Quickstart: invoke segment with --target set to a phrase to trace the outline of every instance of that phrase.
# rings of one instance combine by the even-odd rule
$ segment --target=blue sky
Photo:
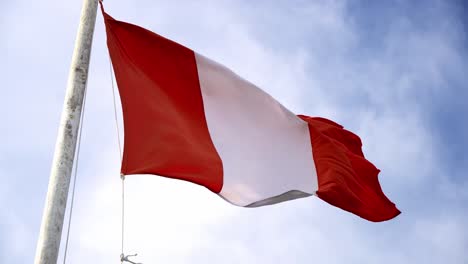
[[[403,213],[392,221],[377,224],[368,222],[331,206],[314,197],[257,209],[246,209],[234,207],[203,188],[192,184],[150,176],[133,176],[126,181],[128,206],[126,248],[128,253],[138,253],[138,261],[147,263],[468,263],[468,181],[466,177],[468,166],[468,139],[466,70],[468,66],[466,5],[461,1],[388,1],[384,4],[374,1],[257,1],[143,1],[106,1],[106,10],[116,18],[140,25],[181,43],[225,65],[271,94],[293,112],[333,119],[361,136],[366,156],[381,169],[380,179],[383,189]],[[80,1],[33,2],[20,0],[0,2],[1,59],[0,72],[3,81],[0,130],[0,258],[13,263],[32,263],[42,214],[50,168],[81,5]],[[108,263],[117,260],[120,253],[120,201],[119,158],[113,112],[109,66],[102,16],[98,14],[91,62],[75,208],[67,263],[83,262]]]

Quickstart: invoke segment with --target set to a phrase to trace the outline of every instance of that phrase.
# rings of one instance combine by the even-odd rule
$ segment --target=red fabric
[[[189,49],[142,28],[128,23],[117,21],[102,11],[106,22],[107,42],[117,81],[123,109],[125,138],[123,158],[121,172],[126,175],[131,174],[154,174],[188,181],[202,185],[217,193],[221,191],[223,179],[223,171],[222,162],[211,140],[205,117],[194,52]]]
[[[356,135],[342,128],[342,126],[324,118],[316,118],[300,115],[299,117],[308,123],[312,145],[313,155],[316,167],[318,179],[318,189],[317,194],[320,198],[328,203],[355,214],[365,219],[376,222],[388,220],[397,216],[400,212],[396,207],[385,195],[382,190],[378,181],[378,174],[380,171],[370,162],[365,159],[361,149],[362,144],[360,138]]]

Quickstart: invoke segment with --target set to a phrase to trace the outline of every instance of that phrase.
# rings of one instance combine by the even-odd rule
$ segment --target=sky
[[[330,118],[361,136],[366,157],[382,170],[379,177],[383,190],[402,212],[396,219],[381,223],[372,223],[311,197],[256,209],[236,208],[204,188],[190,183],[149,175],[127,176],[126,187],[125,253],[138,255],[134,260],[145,263],[462,263],[468,263],[468,181],[466,174],[468,167],[468,120],[467,88],[468,40],[467,5],[462,1],[353,1],[349,0],[285,1],[136,1],[106,0],[105,5],[107,12],[117,19],[133,23],[159,33],[223,64],[257,85],[295,113]],[[0,137],[0,259],[13,263],[32,263],[34,256],[68,74],[81,7],[81,1],[18,1],[0,1],[0,75],[2,82]],[[120,253],[120,204],[119,153],[112,95],[111,79],[102,15],[98,12],[91,59],[74,209],[66,263],[110,263],[118,261]],[[123,126],[118,102],[119,127]]]

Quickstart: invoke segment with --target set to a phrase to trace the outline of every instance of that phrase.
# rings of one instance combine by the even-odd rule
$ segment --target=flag
[[[107,42],[121,99],[124,122],[124,150],[121,171],[123,175],[140,174],[151,174],[188,181],[204,186],[234,205],[246,207],[257,207],[314,195],[335,206],[371,221],[386,221],[401,213],[382,191],[378,179],[379,170],[363,156],[360,138],[336,123],[327,119],[294,114],[262,90],[220,64],[184,46],[138,26],[115,20],[102,9],[106,26]]]

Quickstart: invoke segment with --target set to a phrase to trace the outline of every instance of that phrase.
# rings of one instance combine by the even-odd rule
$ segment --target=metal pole
[[[67,201],[68,192],[75,153],[79,125],[85,88],[87,83],[87,79],[93,35],[96,17],[98,0],[84,0],[82,10],[69,76],[65,98],[50,176],[48,190],[44,208],[40,232],[36,250],[35,260],[35,264],[53,264],[57,262],[63,224]]]

